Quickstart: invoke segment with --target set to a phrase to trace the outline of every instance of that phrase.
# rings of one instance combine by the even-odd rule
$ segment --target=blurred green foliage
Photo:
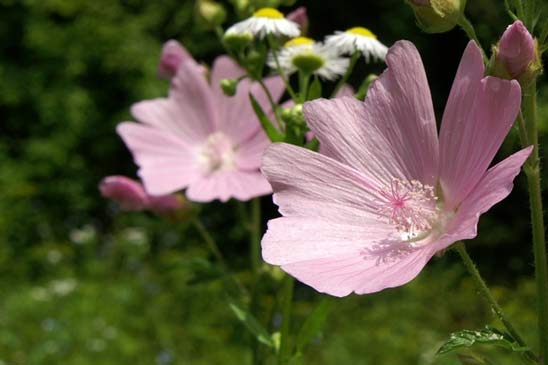
[[[113,127],[130,116],[128,110],[134,101],[165,95],[168,84],[156,78],[156,67],[163,40],[177,38],[201,61],[210,62],[221,50],[214,31],[197,17],[195,1],[95,0],[0,0],[0,364],[55,364],[240,364],[249,362],[249,337],[228,309],[220,282],[215,279],[205,247],[185,222],[164,221],[143,213],[123,214],[98,196],[97,184],[104,175],[119,174],[135,175],[135,166]],[[494,320],[451,254],[440,259],[436,259],[413,284],[374,295],[337,300],[323,335],[314,340],[306,356],[306,364],[458,364],[456,355],[433,356],[451,331],[479,327]],[[308,0],[294,5],[307,5],[311,21],[311,35],[320,39],[326,34],[360,24],[369,27],[388,45],[403,37],[417,44],[427,69],[437,113],[440,117],[466,38],[459,29],[440,35],[425,35],[418,30],[411,10],[399,0],[368,2],[320,2]],[[530,339],[534,334],[534,287],[527,278],[531,271],[527,198],[520,178],[513,195],[482,218],[479,237],[469,246],[513,319]],[[204,207],[200,216],[215,235],[232,268],[246,280],[247,237],[236,213],[242,206],[232,202]],[[467,11],[485,47],[495,41],[510,21],[498,0],[470,1]],[[297,292],[295,331],[310,312],[315,298],[311,289],[299,285]],[[229,23],[255,9],[253,1],[223,1]],[[548,89],[544,80],[540,87],[542,137],[548,132]],[[514,364],[516,360],[503,351],[485,352],[499,364]],[[515,133],[505,143],[501,157],[518,149]],[[277,214],[268,197],[262,200],[269,218]],[[277,281],[272,277],[267,284],[276,287]],[[269,5],[276,0],[262,0],[261,5]],[[359,74],[351,82],[359,83]]]

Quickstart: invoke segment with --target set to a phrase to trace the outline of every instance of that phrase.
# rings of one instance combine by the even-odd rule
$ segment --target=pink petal
[[[474,43],[470,42],[464,54],[451,91],[443,118],[440,136],[441,159],[440,172],[440,181],[443,189],[445,203],[448,209],[456,207],[474,187],[484,174],[506,136],[516,117],[519,110],[521,94],[519,84],[515,81],[507,81],[492,77],[482,78],[484,70],[480,51]]]
[[[387,56],[387,63],[389,67],[372,85],[364,103],[351,98],[338,98],[327,101],[322,99],[305,103],[304,108],[305,117],[312,131],[318,138],[325,153],[343,163],[350,165],[370,178],[387,184],[390,180],[397,178],[410,180],[415,179],[432,186],[437,178],[438,146],[436,127],[428,85],[420,57],[413,44],[401,40],[393,46]]]
[[[138,182],[124,176],[107,176],[100,182],[99,189],[103,197],[111,199],[118,203],[123,210],[134,211],[143,210],[146,206],[148,202],[148,197],[142,185]]]
[[[243,201],[246,201],[252,198],[272,193],[270,186],[264,177],[258,172],[247,172],[232,170],[230,171],[218,171],[191,184],[186,191],[186,195],[189,200],[199,202],[209,202],[216,199],[225,202],[232,198]]]
[[[269,222],[268,230],[262,241],[264,261],[281,266],[282,269],[306,284],[321,292],[340,297],[354,292],[361,294],[376,292],[391,287],[402,285],[413,279],[429,260],[435,251],[429,246],[411,250],[397,250],[397,246],[393,249],[376,253],[367,251],[367,246],[373,239],[383,237],[386,233],[373,227],[347,226],[312,218],[278,218]]]
[[[318,260],[313,260],[285,265],[281,268],[299,280],[311,286],[318,291],[339,297],[346,296],[353,292],[357,294],[367,294],[381,291],[385,289],[404,285],[416,277],[435,253],[426,247],[391,260],[383,261],[382,257],[368,259],[360,256],[355,253]]]
[[[267,146],[271,143],[264,132],[261,128],[256,130],[255,134],[247,139],[247,140],[241,143],[237,151],[236,160],[236,164],[240,170],[258,170],[260,167],[263,154]]]
[[[286,217],[312,217],[337,223],[362,227],[370,226],[375,227],[382,226],[383,222],[378,219],[378,206],[376,200],[379,189],[359,172],[328,157],[299,147],[283,143],[276,143],[269,146],[265,152],[261,170],[271,184],[274,191],[274,201],[279,207],[280,213]]]
[[[148,193],[155,195],[162,195],[171,193],[184,188],[189,184],[200,177],[200,167],[197,163],[196,155],[192,148],[171,134],[159,130],[153,127],[130,122],[125,122],[118,125],[117,131],[132,153],[136,164],[140,167],[139,175],[142,179]]]
[[[169,94],[169,102],[171,105],[171,110],[186,133],[188,137],[204,139],[215,130],[218,124],[218,112],[214,97],[208,84],[200,68],[190,62],[184,62],[180,67],[175,77],[173,78]]]
[[[513,187],[513,181],[519,173],[522,166],[534,147],[530,146],[514,154],[489,169],[459,207],[457,215],[451,220],[446,228],[447,234],[451,239],[437,244],[437,250],[443,249],[452,243],[458,240],[474,238],[477,234],[477,226],[480,215],[488,211],[492,206],[501,201],[509,195]]]
[[[224,79],[237,79],[246,74],[245,70],[242,68],[234,61],[228,56],[222,55],[215,59],[212,67],[211,74],[211,88],[217,92],[223,93],[220,87],[220,82]]]

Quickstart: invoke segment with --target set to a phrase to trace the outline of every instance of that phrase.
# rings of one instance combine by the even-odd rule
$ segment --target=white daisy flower
[[[338,31],[333,35],[326,37],[326,45],[333,48],[337,49],[340,54],[352,54],[357,50],[361,52],[365,58],[367,63],[372,58],[384,61],[388,48],[377,40],[377,36],[368,29],[363,27],[353,27],[343,32]]]
[[[327,80],[333,80],[345,73],[349,65],[349,59],[339,55],[336,49],[328,47],[309,38],[303,37],[297,37],[285,43],[281,50],[276,55],[279,66],[282,72],[287,75],[291,74],[298,70],[303,70],[303,71],[315,74]],[[268,57],[267,63],[272,69],[277,69],[276,59],[272,53]]]
[[[261,8],[254,13],[251,17],[235,24],[226,30],[226,34],[238,34],[248,32],[263,39],[268,33],[276,36],[283,36],[294,37],[298,36],[300,32],[298,24],[285,18],[283,14],[276,9],[272,8]]]

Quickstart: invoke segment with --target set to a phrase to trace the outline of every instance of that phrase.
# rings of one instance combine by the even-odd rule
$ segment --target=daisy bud
[[[197,2],[197,11],[199,15],[208,25],[213,26],[217,26],[221,24],[225,21],[226,17],[226,12],[223,6],[218,3],[214,1],[208,0],[202,0]]]
[[[239,81],[238,79],[222,79],[220,83],[220,86],[223,91],[224,94],[228,96],[234,96],[236,93],[236,91]]]
[[[287,19],[294,22],[299,25],[300,29],[303,34],[306,34],[308,29],[309,23],[309,19],[307,13],[306,7],[302,6],[291,12],[292,13],[287,14],[286,19]]]
[[[466,4],[466,0],[408,0],[408,4],[413,8],[419,27],[428,33],[441,33],[446,32],[454,28],[457,24],[459,19],[463,13]]]
[[[541,69],[540,60],[536,48],[536,43],[532,36],[521,21],[517,20],[505,30],[498,45],[494,49],[492,63],[492,73],[499,77],[509,79],[517,79],[521,81],[529,80],[537,75]]]
[[[225,47],[229,50],[231,50],[237,53],[244,48],[250,44],[253,40],[253,36],[251,32],[245,32],[227,31],[224,35],[222,41]]]

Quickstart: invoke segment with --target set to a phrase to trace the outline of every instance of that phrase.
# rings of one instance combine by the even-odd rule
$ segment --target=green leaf
[[[284,137],[282,133],[276,129],[270,120],[265,113],[260,105],[251,93],[249,95],[250,101],[255,112],[265,132],[269,138],[273,142],[280,142],[284,140]]]
[[[480,330],[465,330],[451,334],[449,339],[437,352],[438,355],[447,353],[458,349],[471,347],[476,344],[486,344],[501,347],[516,352],[523,352],[529,350],[527,347],[520,346],[511,336],[496,329],[488,326]]]
[[[311,340],[320,332],[324,325],[327,318],[332,305],[332,301],[331,298],[324,298],[314,309],[308,317],[301,328],[298,335],[297,340],[296,347],[297,353],[302,352]]]
[[[229,306],[232,311],[236,316],[248,329],[257,339],[260,342],[272,348],[276,347],[274,341],[267,331],[251,313],[245,308],[233,302],[229,302]]]
[[[314,78],[309,89],[308,96],[308,100],[313,100],[321,97],[322,95],[322,86],[319,80],[315,75]]]

